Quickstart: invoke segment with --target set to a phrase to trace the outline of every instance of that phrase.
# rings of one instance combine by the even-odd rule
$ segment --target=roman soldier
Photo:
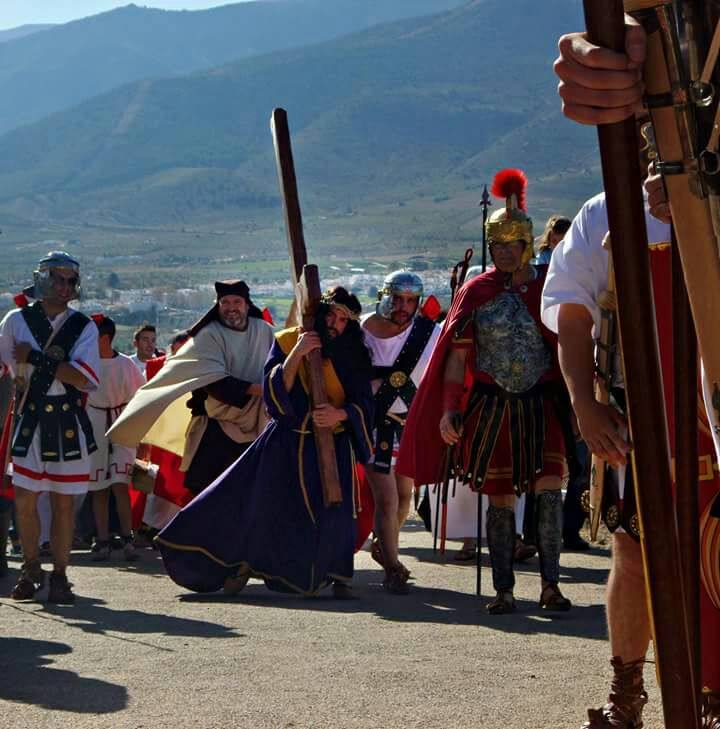
[[[375,415],[373,436],[374,452],[366,474],[372,490],[375,506],[374,537],[370,554],[385,568],[384,588],[394,594],[407,594],[409,572],[398,559],[399,532],[409,512],[413,486],[413,480],[395,472],[395,464],[407,414],[440,333],[440,327],[421,313],[423,282],[417,274],[407,271],[396,271],[387,276],[379,293],[375,313],[363,319],[365,342],[372,354]]]
[[[460,289],[448,315],[443,331],[409,414],[397,466],[398,472],[413,477],[418,484],[437,484],[454,475],[470,488],[488,494],[487,532],[496,598],[486,606],[491,615],[515,611],[513,560],[515,541],[515,498],[532,489],[536,495],[536,525],[541,574],[540,607],[564,612],[572,606],[559,589],[559,561],[562,539],[562,486],[567,475],[563,430],[560,423],[558,401],[562,387],[556,355],[556,337],[540,322],[540,300],[547,267],[530,265],[533,254],[532,222],[525,209],[526,176],[519,170],[505,170],[497,174],[491,191],[506,203],[487,220],[486,233],[495,268],[475,278]]]
[[[38,551],[40,528],[37,505],[39,494],[49,491],[52,513],[52,531],[51,544],[54,569],[50,577],[49,602],[67,604],[75,601],[66,574],[74,527],[74,496],[87,493],[90,468],[90,455],[96,448],[92,426],[85,409],[85,395],[98,387],[100,369],[97,326],[87,317],[67,305],[78,297],[80,290],[80,270],[78,261],[64,251],[49,253],[41,259],[33,275],[33,286],[26,291],[36,300],[8,313],[0,324],[0,358],[13,374],[17,388],[15,426],[11,448],[12,481],[15,491],[16,511],[24,558],[20,577],[10,596],[17,600],[30,600],[45,582]]]

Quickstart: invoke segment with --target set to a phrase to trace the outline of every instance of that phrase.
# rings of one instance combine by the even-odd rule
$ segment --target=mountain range
[[[65,24],[54,26],[27,26],[0,33],[0,67],[0,133],[33,121],[131,81],[181,75],[259,54],[320,42],[388,21],[442,11],[461,4],[461,0],[261,0],[226,5],[202,11],[168,11],[131,5]],[[43,27],[47,32],[35,32]]]
[[[140,225],[243,217],[279,204],[268,121],[273,106],[288,109],[304,205],[311,211],[353,211],[365,206],[469,203],[499,167],[522,166],[533,180],[529,195],[541,212],[552,211],[561,202],[568,212],[598,188],[595,132],[567,122],[561,116],[551,67],[559,34],[583,26],[580,0],[473,0],[439,14],[403,19],[322,43],[255,56],[188,75],[132,82],[0,137],[0,212],[21,219]],[[335,8],[343,0],[301,0]],[[130,17],[137,9],[122,10]]]
[[[55,27],[51,24],[29,24],[5,30],[0,30],[0,43],[2,43],[26,37],[38,32]]]

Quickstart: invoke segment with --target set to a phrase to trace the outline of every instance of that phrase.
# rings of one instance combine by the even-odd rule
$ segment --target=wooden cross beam
[[[283,205],[288,240],[292,280],[296,283],[294,305],[298,321],[305,330],[313,330],[317,309],[320,303],[321,291],[317,266],[307,264],[307,256],[287,116],[285,110],[279,108],[272,111],[271,125],[280,189]],[[337,506],[343,503],[332,429],[320,427],[313,423],[324,502],[326,507]],[[311,409],[328,402],[321,352],[315,349],[306,356],[306,364],[309,375]]]

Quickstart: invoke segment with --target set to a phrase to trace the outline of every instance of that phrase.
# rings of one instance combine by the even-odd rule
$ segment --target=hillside
[[[536,195],[577,204],[583,196],[597,189],[595,133],[561,119],[551,66],[559,33],[581,25],[581,6],[578,0],[514,0],[512,16],[503,0],[476,0],[440,15],[400,21],[312,47],[265,55],[186,77],[131,84],[0,138],[0,210],[24,218],[136,225],[240,217],[278,205],[268,121],[271,108],[283,105],[289,112],[304,203],[312,211],[355,210],[360,207],[390,203],[397,206],[424,197],[438,202],[464,196],[471,198],[500,166],[523,166],[536,181]]]
[[[29,24],[5,30],[0,30],[0,43],[4,43],[10,41],[20,39],[51,28],[55,26],[51,24]]]
[[[141,79],[181,75],[259,54],[320,42],[387,21],[437,12],[459,5],[464,0],[278,0],[230,4],[204,11],[167,11],[131,5],[12,40],[7,35],[0,48],[0,133],[44,117],[126,83]]]

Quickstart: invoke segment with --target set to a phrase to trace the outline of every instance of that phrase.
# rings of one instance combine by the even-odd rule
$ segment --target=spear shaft
[[[681,729],[698,725],[697,702],[694,692],[694,672],[689,650],[677,527],[675,518],[670,471],[670,456],[647,246],[647,236],[635,121],[632,117],[622,122],[598,126],[598,133],[616,283],[620,340],[624,358],[629,425],[634,450],[631,458],[641,527],[641,539],[659,682],[662,693],[666,729]],[[589,38],[592,43],[621,52],[625,46],[624,10],[622,0],[583,0]]]

